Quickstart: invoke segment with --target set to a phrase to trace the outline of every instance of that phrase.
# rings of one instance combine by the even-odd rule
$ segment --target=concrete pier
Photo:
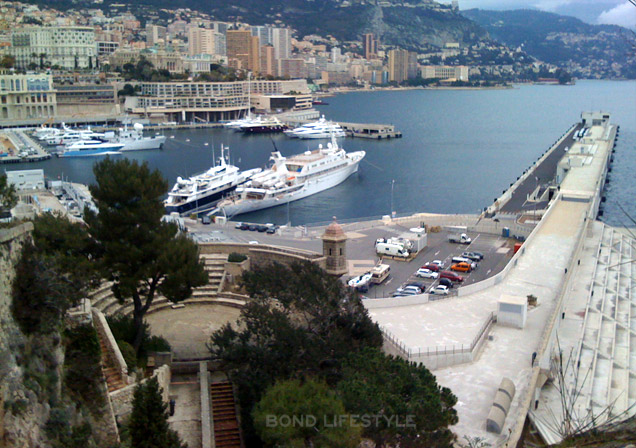
[[[555,183],[555,193],[547,204],[542,217],[523,245],[501,272],[480,282],[459,289],[459,297],[430,302],[423,300],[369,309],[370,315],[384,330],[387,350],[412,361],[421,362],[433,370],[442,386],[449,387],[458,398],[459,423],[453,429],[461,440],[463,436],[480,437],[493,446],[515,447],[521,435],[528,412],[535,404],[546,378],[550,377],[552,368],[551,361],[558,350],[559,318],[566,310],[569,293],[574,284],[573,276],[578,271],[583,243],[596,218],[614,143],[616,128],[600,114],[584,114],[582,124],[569,130],[550,152],[542,157],[544,162],[567,173]],[[528,306],[521,329],[498,324],[486,325],[493,314],[496,320],[500,298],[512,296],[524,300],[531,295],[537,298],[537,304]],[[486,431],[486,421],[502,378],[509,378],[517,389],[499,435]],[[588,128],[588,137],[575,142],[568,140],[574,131],[583,125]],[[520,193],[530,178],[534,184],[533,170],[529,170],[516,188]],[[571,146],[552,161],[545,160],[569,142]],[[524,207],[516,207],[516,217],[525,213]],[[594,384],[610,384],[606,374],[604,380],[600,379]],[[629,388],[629,397],[636,401],[636,392]],[[603,368],[594,374],[603,377]],[[549,166],[538,162],[537,167]]]

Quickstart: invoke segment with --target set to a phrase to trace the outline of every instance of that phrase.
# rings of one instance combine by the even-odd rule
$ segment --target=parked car
[[[414,293],[413,295],[421,294],[422,292],[421,288],[417,286],[412,285],[408,285],[403,287],[398,288],[396,292],[400,293],[410,291]]]
[[[439,281],[439,285],[443,285],[448,287],[449,289],[453,288],[453,283],[450,279],[446,278],[440,278]]]
[[[439,277],[439,276],[438,272],[425,268],[421,268],[414,274],[418,277],[425,278],[430,278],[435,279]]]
[[[461,262],[459,263],[453,264],[450,269],[454,271],[463,272],[469,272],[473,269],[472,268],[470,264],[465,262]]]
[[[248,230],[253,231],[257,231],[259,227],[259,225],[253,224],[252,224],[248,226]]]
[[[276,232],[278,228],[277,226],[271,225],[273,226],[269,226],[266,231],[267,234],[272,234],[276,233]]]
[[[475,252],[463,252],[461,256],[464,258],[471,259],[469,260],[476,261],[481,261],[483,259],[483,255]]]
[[[434,260],[429,264],[434,264],[438,266],[440,270],[441,269],[444,269],[444,262],[441,260]]]
[[[419,288],[422,292],[426,292],[425,291],[428,286],[426,283],[422,282],[411,282],[407,284],[406,287],[411,287],[411,286]]]
[[[413,290],[404,290],[400,291],[398,290],[392,294],[392,297],[400,297],[416,295],[421,294]]]
[[[440,274],[440,278],[446,278],[454,282],[463,282],[464,278],[461,276],[451,271],[441,271]]]
[[[211,220],[210,216],[206,215],[204,215],[201,219],[201,223],[205,225],[207,225],[211,224]]]
[[[240,224],[239,229],[243,231],[248,230],[249,230],[250,226],[249,225],[245,223],[241,223],[241,226]]]
[[[261,233],[266,232],[268,230],[268,226],[264,225],[258,225],[257,227],[257,231]]]
[[[243,223],[241,222],[237,222],[235,225],[235,229],[239,229],[243,230],[241,228],[243,225]]]
[[[438,272],[440,270],[440,266],[439,266],[436,264],[431,263],[427,263],[420,268],[422,269],[426,269],[430,270],[434,272]]]
[[[441,295],[447,295],[449,294],[449,290],[447,286],[443,285],[437,285],[429,291],[430,294]]]
[[[477,263],[467,258],[458,256],[456,257],[452,257],[452,260],[451,260],[453,264],[461,263],[465,263],[470,265],[472,270],[477,268]]]

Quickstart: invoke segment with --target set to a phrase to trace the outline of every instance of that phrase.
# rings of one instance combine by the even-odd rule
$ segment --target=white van
[[[376,252],[380,255],[387,255],[407,258],[409,255],[409,251],[403,247],[404,246],[400,244],[388,243],[376,243]]]

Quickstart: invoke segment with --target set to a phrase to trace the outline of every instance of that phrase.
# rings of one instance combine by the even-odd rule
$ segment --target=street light
[[[392,220],[394,216],[393,204],[394,190],[394,185],[395,181],[396,180],[392,179],[391,186],[391,209],[390,211],[391,217]]]
[[[533,176],[535,177],[536,185],[535,189],[534,208],[534,219],[536,225],[537,200],[538,190],[539,187],[538,184],[539,180],[538,176]]]

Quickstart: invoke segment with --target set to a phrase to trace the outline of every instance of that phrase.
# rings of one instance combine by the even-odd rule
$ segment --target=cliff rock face
[[[47,438],[43,431],[49,416],[50,404],[39,402],[37,394],[31,389],[25,387],[23,371],[18,362],[18,356],[27,349],[28,340],[21,332],[11,313],[11,287],[15,274],[14,267],[18,260],[25,243],[31,240],[30,232],[33,227],[30,222],[14,228],[0,230],[0,448],[48,446]],[[34,368],[42,370],[43,365]],[[56,358],[59,354],[53,354]]]

